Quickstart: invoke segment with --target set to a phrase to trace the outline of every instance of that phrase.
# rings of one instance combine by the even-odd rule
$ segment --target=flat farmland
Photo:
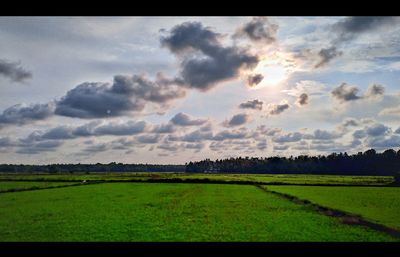
[[[342,187],[298,186],[267,186],[267,189],[280,193],[288,194],[299,198],[308,200],[319,205],[359,215],[367,220],[385,225],[393,228],[400,229],[400,187]]]
[[[34,189],[47,188],[63,186],[72,185],[78,184],[75,182],[35,182],[15,181],[0,182],[0,192],[16,191],[21,190]]]
[[[320,241],[398,241],[399,239],[365,227],[342,224],[336,219],[319,214],[309,207],[297,204],[250,185],[235,185],[168,183],[104,183],[99,184],[40,190],[25,192],[0,193],[0,241],[183,241],[261,241],[265,242]]]

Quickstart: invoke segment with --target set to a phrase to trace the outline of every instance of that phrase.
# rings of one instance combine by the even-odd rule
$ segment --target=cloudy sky
[[[215,159],[239,156],[285,156],[305,154],[326,154],[337,152],[355,153],[373,148],[379,151],[389,148],[398,150],[400,146],[400,18],[396,17],[57,17],[0,17],[0,163],[25,163],[29,164],[117,162],[132,163],[183,163],[208,158]]]

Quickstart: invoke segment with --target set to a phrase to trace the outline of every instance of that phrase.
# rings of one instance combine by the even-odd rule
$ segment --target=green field
[[[382,233],[362,227],[342,224],[336,219],[319,214],[307,206],[299,205],[250,185],[187,184],[157,183],[106,183],[100,184],[0,194],[0,241],[285,241],[389,241],[400,240]]]
[[[76,182],[27,182],[14,181],[10,182],[0,182],[0,192],[16,191],[18,190],[27,189],[31,189],[48,188],[61,186],[77,184]]]
[[[184,181],[193,179],[200,180],[223,181],[235,181],[258,182],[269,184],[314,184],[329,185],[333,184],[346,185],[387,185],[393,183],[394,180],[392,176],[350,176],[328,175],[314,175],[292,174],[279,174],[275,175],[257,174],[207,174],[201,173],[197,174],[179,173],[150,173],[146,172],[134,173],[114,173],[78,174],[80,173],[68,174],[0,174],[0,180],[5,180],[9,179],[16,180],[26,180],[49,181],[47,180],[80,181],[84,180],[93,181],[113,181],[118,180],[131,181],[160,180],[172,179]]]
[[[267,189],[277,192],[291,195],[299,198],[308,200],[319,205],[359,215],[368,220],[394,228],[400,229],[400,187],[331,187],[309,186],[267,186]]]

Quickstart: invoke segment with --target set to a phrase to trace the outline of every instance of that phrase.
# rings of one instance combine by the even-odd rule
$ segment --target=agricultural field
[[[78,184],[75,182],[26,182],[14,181],[10,181],[8,182],[0,182],[0,193],[2,192],[6,192],[24,190],[30,189],[49,188],[62,186],[73,185]]]
[[[182,181],[195,180],[231,182],[239,181],[252,183],[256,182],[268,184],[295,184],[342,185],[390,185],[395,179],[391,176],[350,176],[328,175],[317,175],[287,174],[270,175],[262,174],[229,174],[179,173],[151,173],[147,172],[127,173],[112,173],[104,173],[86,174],[82,173],[66,174],[0,174],[0,181],[13,180],[53,181],[80,181],[84,180],[91,181],[136,181],[159,180],[169,180],[167,179]]]
[[[163,241],[261,241],[265,242],[282,241],[286,242],[299,241],[399,241],[400,239],[365,227],[343,224],[334,218],[325,216],[306,206],[297,204],[252,185],[240,185],[169,183],[119,183],[115,182],[21,192],[0,193],[0,241]]]
[[[359,215],[368,220],[388,226],[393,228],[400,229],[400,187],[331,187],[309,186],[267,186],[267,189],[277,192],[291,195],[299,198],[308,200],[319,205]]]

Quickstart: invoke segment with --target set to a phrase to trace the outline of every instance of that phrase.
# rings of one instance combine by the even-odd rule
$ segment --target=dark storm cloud
[[[252,87],[257,85],[263,80],[264,76],[261,74],[257,74],[253,75],[249,75],[247,78],[247,82],[248,86]]]
[[[315,68],[319,68],[323,66],[330,61],[335,58],[342,55],[344,53],[342,52],[337,50],[335,46],[331,46],[331,47],[322,49],[318,52],[319,62],[313,67]]]
[[[240,68],[254,68],[258,63],[258,57],[249,54],[243,49],[235,47],[223,47],[219,41],[220,35],[214,32],[209,28],[204,26],[198,22],[186,22],[172,28],[168,35],[161,37],[161,45],[167,48],[179,58],[180,62],[180,72],[179,76],[186,87],[198,89],[204,91],[208,90],[215,86],[217,83],[238,77]]]
[[[276,33],[279,27],[275,24],[270,23],[270,21],[265,17],[254,17],[252,20],[239,29],[235,35],[235,37],[243,37],[243,36],[247,37],[251,40],[256,42],[260,42],[265,44],[269,44],[275,42],[276,40]]]
[[[1,75],[9,79],[14,82],[21,82],[27,79],[32,78],[32,73],[19,66],[22,65],[18,62],[11,62],[1,59],[0,60],[0,75]]]
[[[189,116],[183,113],[178,113],[170,120],[172,123],[178,126],[197,126],[202,125],[208,121],[205,119],[193,119]]]
[[[308,100],[309,98],[307,94],[306,93],[302,93],[299,97],[297,103],[301,106],[306,105],[308,104]]]
[[[333,89],[331,92],[332,97],[333,97],[341,102],[344,102],[357,100],[361,98],[361,97],[357,95],[358,91],[359,91],[357,87],[348,85],[349,84],[343,83],[338,87]]]
[[[285,103],[281,104],[275,104],[269,105],[269,114],[272,115],[277,115],[288,109],[290,107],[289,104]]]
[[[239,108],[244,109],[253,109],[262,110],[263,102],[256,99],[255,100],[244,102],[246,103],[241,103],[239,106]]]
[[[242,125],[248,122],[250,117],[246,114],[244,113],[240,113],[242,114],[237,114],[232,117],[229,121],[225,121],[224,124],[224,126],[229,127],[233,127]]]
[[[27,105],[18,104],[10,107],[5,110],[0,115],[0,126],[8,124],[25,124],[34,121],[39,120],[43,120],[53,115],[54,111],[54,103],[49,103],[47,104],[36,104],[27,106]]]
[[[163,105],[174,99],[185,97],[185,92],[182,88],[157,81],[153,82],[142,76],[135,75],[131,76],[116,75],[111,86],[107,83],[83,83],[68,92],[61,100],[57,102],[56,114],[63,116],[83,118],[99,118],[120,116],[130,112],[141,112],[149,102],[159,105]]]

